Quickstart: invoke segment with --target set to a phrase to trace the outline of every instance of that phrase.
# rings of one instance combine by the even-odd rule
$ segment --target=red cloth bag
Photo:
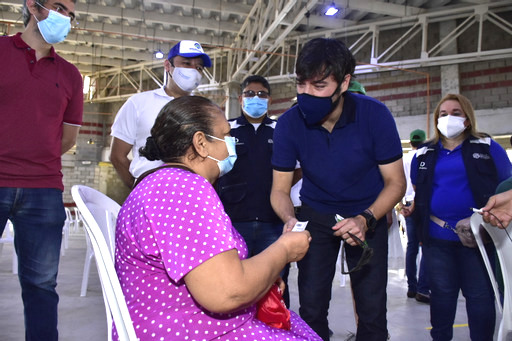
[[[291,328],[290,313],[283,300],[281,290],[277,284],[273,284],[269,291],[267,293],[257,304],[257,311],[256,318],[272,327],[288,330]]]

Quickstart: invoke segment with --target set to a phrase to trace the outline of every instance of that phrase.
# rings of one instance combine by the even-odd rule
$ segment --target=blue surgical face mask
[[[297,103],[300,110],[308,126],[314,125],[318,123],[324,119],[338,104],[341,96],[334,102],[332,102],[332,97],[336,95],[340,88],[339,85],[331,96],[323,97],[319,97],[304,93],[297,95]]]
[[[249,116],[256,119],[261,117],[267,112],[268,108],[268,98],[263,99],[256,96],[253,97],[243,97],[243,105],[242,110]]]
[[[48,44],[52,44],[59,43],[65,40],[71,28],[71,19],[53,10],[49,10],[37,2],[36,2],[39,6],[49,11],[48,17],[45,19],[40,21],[34,16],[37,22],[37,25],[41,34],[43,38]]]
[[[237,158],[236,149],[235,145],[236,145],[236,137],[226,136],[225,135],[224,140],[211,135],[206,135],[214,139],[225,142],[227,147],[228,154],[227,158],[223,160],[219,160],[212,157],[208,155],[207,157],[217,162],[219,168],[220,172],[219,178],[224,175],[231,171],[234,166],[235,162]]]

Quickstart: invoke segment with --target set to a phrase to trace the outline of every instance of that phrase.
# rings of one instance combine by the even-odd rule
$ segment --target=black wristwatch
[[[377,224],[377,221],[375,217],[372,212],[368,209],[359,214],[365,218],[367,227],[369,232],[374,232]]]

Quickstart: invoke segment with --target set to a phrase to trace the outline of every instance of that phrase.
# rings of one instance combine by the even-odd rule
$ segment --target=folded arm
[[[75,145],[77,138],[79,132],[80,126],[77,126],[63,123],[63,133],[61,143],[61,155],[65,153]]]
[[[135,178],[132,175],[129,170],[130,164],[131,162],[128,156],[133,146],[130,144],[120,139],[113,137],[111,147],[110,161],[111,161],[114,167],[120,178],[127,187],[132,188],[134,183]]]
[[[244,260],[240,260],[236,249],[231,250],[218,254],[192,270],[185,277],[185,282],[194,299],[206,309],[211,312],[220,313],[229,313],[250,306],[262,298],[279,277],[279,273],[287,263],[302,259],[308,249],[310,236],[308,231],[283,234],[278,240],[262,252],[255,256]]]

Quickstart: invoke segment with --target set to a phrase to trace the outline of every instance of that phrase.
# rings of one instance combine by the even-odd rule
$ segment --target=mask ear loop
[[[168,59],[168,60],[171,66],[175,68],[175,66],[173,62],[174,57],[170,59]],[[166,71],[168,79],[167,82],[172,78],[172,73],[171,75],[170,71]]]
[[[341,93],[336,101],[332,102],[331,111],[339,104],[339,102],[343,96],[344,93]],[[330,97],[332,101],[332,97],[334,97],[338,92],[341,88],[341,84],[343,83],[340,83],[335,90],[331,96]]]
[[[41,8],[45,9],[49,11],[48,9],[47,9],[43,6],[37,1],[35,1],[35,4],[39,6],[39,8]],[[32,14],[32,15],[37,22],[38,23],[40,22],[34,14]],[[39,13],[39,10],[38,11]]]

